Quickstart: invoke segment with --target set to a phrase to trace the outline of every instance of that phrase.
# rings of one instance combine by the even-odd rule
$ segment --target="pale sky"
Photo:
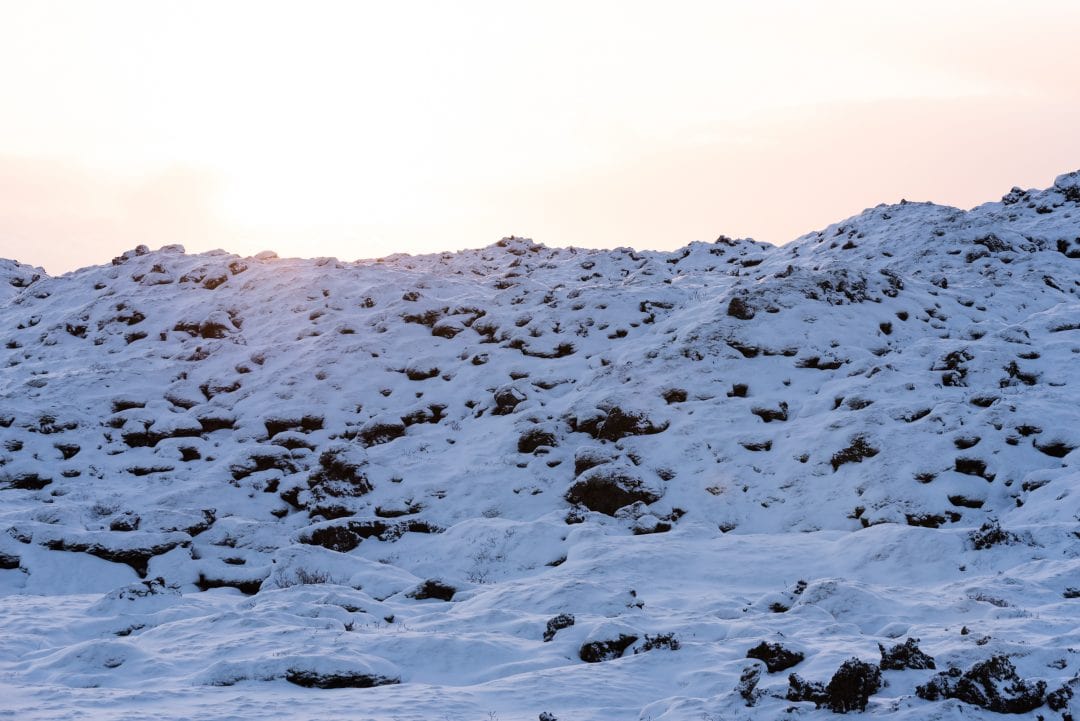
[[[183,243],[191,252],[220,247],[243,255],[270,248],[280,254],[353,259],[484,246],[513,233],[551,245],[669,249],[722,234],[782,243],[883,201],[928,200],[967,207],[998,198],[1012,186],[1045,187],[1056,175],[1080,167],[1080,2],[868,2],[861,0],[478,2],[205,2],[0,0],[0,253],[59,273],[108,259],[137,244]]]

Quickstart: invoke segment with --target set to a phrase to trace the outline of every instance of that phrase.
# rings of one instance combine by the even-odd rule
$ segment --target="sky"
[[[326,2],[0,0],[0,254],[59,273],[104,261],[138,244],[182,243],[190,253],[219,247],[246,255],[270,248],[283,256],[335,256],[344,260],[485,246],[513,233],[552,246],[673,248],[725,234],[780,244],[884,201],[927,200],[966,207],[997,199],[1014,185],[1045,188],[1058,174],[1080,168],[1080,2],[794,0],[637,2],[633,0]]]

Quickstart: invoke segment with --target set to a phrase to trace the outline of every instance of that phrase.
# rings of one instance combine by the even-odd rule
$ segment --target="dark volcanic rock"
[[[353,688],[369,688],[377,686],[397,684],[401,682],[399,678],[362,673],[320,673],[308,670],[289,669],[286,673],[285,677],[287,681],[302,687],[326,689]]]
[[[517,448],[518,452],[525,454],[532,453],[542,447],[551,447],[553,448],[558,446],[558,440],[554,433],[543,427],[537,427],[528,430],[519,437]]]
[[[23,490],[40,490],[53,482],[51,478],[42,476],[35,472],[23,472],[19,473],[5,474],[0,475],[0,483],[4,484],[1,488]]]
[[[785,698],[790,701],[810,701],[820,706],[826,701],[826,695],[824,683],[807,681],[802,678],[797,674],[791,674],[789,677],[789,685]]]
[[[309,476],[308,485],[318,498],[330,497],[347,498],[362,496],[372,491],[373,487],[363,470],[365,461],[355,450],[345,446],[337,446],[328,449],[319,455],[319,467]]]
[[[544,642],[549,642],[554,639],[556,633],[560,630],[571,627],[575,624],[575,617],[571,614],[560,614],[548,620],[543,637]]]
[[[669,425],[665,422],[655,422],[642,412],[626,411],[616,405],[606,409],[603,413],[584,419],[571,418],[571,426],[574,431],[586,433],[598,440],[616,441],[627,436],[653,434],[663,432]]]
[[[879,644],[879,649],[881,656],[880,669],[885,670],[922,669],[936,669],[935,663],[933,658],[919,649],[917,639],[908,638],[903,644],[898,644],[887,650],[883,645]]]
[[[458,589],[446,583],[436,579],[428,579],[415,589],[408,594],[409,597],[420,600],[425,599],[435,599],[443,601],[451,601],[456,593]]]
[[[620,658],[628,647],[637,641],[638,637],[631,635],[621,634],[615,639],[604,641],[596,641],[583,644],[579,650],[580,659],[588,663],[595,663]]]
[[[378,419],[370,422],[361,429],[359,435],[365,446],[373,446],[389,442],[406,434],[406,427],[404,423],[398,420],[384,419]]]
[[[873,457],[877,455],[879,451],[871,446],[869,444],[863,436],[855,436],[847,447],[839,451],[833,455],[830,461],[834,471],[838,470],[840,466],[849,463],[858,463],[867,458]]]
[[[754,309],[747,304],[743,298],[736,296],[729,301],[727,309],[727,315],[742,320],[750,320],[754,318],[755,314]]]
[[[63,539],[54,539],[43,544],[51,550],[86,553],[108,561],[129,565],[141,577],[146,577],[150,558],[166,553],[176,547],[190,543],[190,539],[169,541],[141,546],[127,546],[113,547],[102,543]]]
[[[825,689],[826,695],[825,706],[836,713],[845,713],[849,711],[862,711],[866,708],[869,697],[881,688],[881,674],[878,666],[863,662],[855,657],[844,662],[836,672]]]
[[[648,504],[660,499],[660,494],[646,486],[643,480],[629,470],[617,465],[603,465],[589,470],[582,474],[566,493],[566,500],[574,504],[581,504],[590,510],[613,516],[619,509],[637,502]]]
[[[1040,707],[1046,700],[1046,683],[1042,681],[1030,682],[1019,677],[1012,663],[1007,657],[998,655],[974,665],[964,673],[954,667],[937,674],[927,683],[918,687],[916,693],[921,698],[932,701],[944,698],[954,698],[997,713],[1026,713]]]
[[[819,707],[825,707],[836,713],[865,710],[870,696],[877,692],[881,686],[881,673],[878,666],[852,658],[842,663],[827,685],[817,682],[806,681],[796,674],[789,675],[789,686],[786,697],[790,701],[812,701]]]
[[[804,661],[804,654],[784,648],[782,644],[763,642],[747,651],[747,658],[757,659],[764,662],[769,673],[775,673],[786,670]]]

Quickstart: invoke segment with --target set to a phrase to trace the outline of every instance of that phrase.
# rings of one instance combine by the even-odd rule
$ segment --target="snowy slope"
[[[844,683],[797,693],[802,680],[827,684],[847,658],[882,663],[881,652],[915,638],[937,668],[885,668],[865,712],[903,719],[993,717],[1001,709],[1054,719],[1076,713],[1080,666],[1080,172],[1043,191],[1020,191],[969,211],[916,202],[878,207],[781,247],[723,237],[669,253],[548,248],[516,237],[476,251],[355,262],[136,249],[107,264],[52,278],[39,269],[0,259],[0,702],[17,718],[218,718],[536,719],[726,719],[830,716],[846,703]],[[789,670],[746,657],[764,641],[803,655]],[[968,677],[934,676],[953,666]]]

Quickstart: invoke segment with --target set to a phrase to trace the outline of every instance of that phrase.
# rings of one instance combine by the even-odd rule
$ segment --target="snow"
[[[10,260],[0,263],[0,716],[22,719],[236,718],[491,719],[718,719],[825,718],[833,711],[786,698],[789,672],[822,684],[850,657],[877,664],[880,650],[915,639],[937,669],[886,670],[864,713],[896,719],[990,718],[998,714],[956,699],[924,700],[915,691],[941,671],[1007,655],[1021,678],[1052,691],[1080,687],[1080,505],[1077,501],[1080,413],[1075,402],[1080,346],[1080,175],[1073,173],[1046,190],[1019,190],[969,211],[920,203],[880,206],[781,247],[724,237],[671,252],[550,248],[516,237],[476,251],[346,262],[136,248],[106,264],[55,277]],[[766,640],[805,655],[791,670],[770,673],[746,652]],[[1061,718],[1078,711],[1076,699],[1025,711],[1024,718]],[[625,645],[597,663],[582,660],[583,645]],[[551,618],[574,616],[545,641]],[[736,690],[757,672],[757,689]]]

